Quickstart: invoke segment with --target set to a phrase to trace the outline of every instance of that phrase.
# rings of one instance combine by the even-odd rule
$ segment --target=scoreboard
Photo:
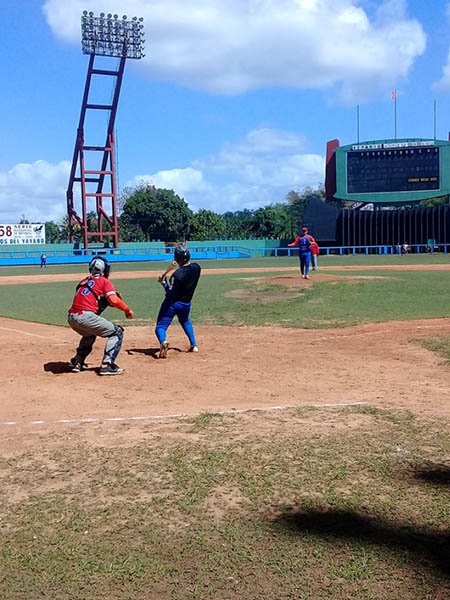
[[[384,140],[339,147],[334,147],[335,175],[334,198],[359,202],[392,203],[418,202],[427,198],[450,194],[450,143],[442,140],[405,139],[401,140]],[[329,163],[327,164],[327,179],[330,175]]]
[[[440,188],[439,181],[440,161],[439,148],[404,148],[406,149],[355,150],[347,153],[347,192],[351,194],[356,193],[396,192],[411,191],[436,190]]]

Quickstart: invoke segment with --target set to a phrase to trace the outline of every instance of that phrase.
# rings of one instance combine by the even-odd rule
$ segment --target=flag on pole
[[[395,88],[392,92],[392,100],[396,100],[396,98],[397,92],[396,94],[396,90]]]

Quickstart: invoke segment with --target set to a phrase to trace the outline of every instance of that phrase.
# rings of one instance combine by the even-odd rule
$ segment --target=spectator
[[[318,260],[318,256],[320,252],[320,249],[315,239],[310,236],[312,238],[310,247],[311,257],[311,267],[313,271],[317,271]]]

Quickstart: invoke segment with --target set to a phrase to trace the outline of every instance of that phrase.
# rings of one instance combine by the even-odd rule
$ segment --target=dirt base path
[[[298,330],[273,327],[197,327],[200,353],[194,355],[186,352],[188,345],[181,328],[174,325],[170,332],[170,348],[168,360],[159,360],[152,328],[132,327],[126,330],[123,348],[118,361],[127,371],[119,377],[100,378],[96,371],[102,355],[103,340],[97,340],[88,371],[77,374],[68,373],[68,362],[79,339],[70,329],[0,318],[0,331],[4,348],[8,349],[1,366],[0,437],[21,427],[64,427],[60,420],[105,419],[191,414],[208,411],[227,411],[280,406],[366,402],[374,406],[409,409],[417,413],[450,415],[450,367],[441,362],[431,353],[408,341],[413,337],[450,332],[450,319],[396,322],[329,330]]]

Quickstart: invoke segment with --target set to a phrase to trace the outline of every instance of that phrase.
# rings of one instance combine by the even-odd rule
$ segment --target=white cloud
[[[0,221],[4,223],[10,222],[16,223],[24,213],[28,220],[36,222],[40,221],[57,220],[64,216],[66,209],[65,193],[70,172],[71,162],[63,161],[57,164],[53,164],[40,160],[30,164],[19,164],[6,172],[0,172]]]
[[[142,184],[154,185],[159,188],[172,189],[178,194],[183,197],[191,192],[206,191],[210,188],[204,180],[202,171],[190,167],[182,169],[163,170],[151,175],[136,175],[131,182],[128,183],[127,186],[134,186]]]
[[[137,176],[126,185],[132,186],[142,182],[172,189],[186,200],[193,209],[208,208],[222,213],[228,210],[236,210],[246,208],[256,208],[272,203],[284,201],[287,192],[292,189],[300,190],[307,186],[317,187],[324,180],[324,158],[320,155],[304,153],[305,141],[303,137],[291,132],[284,132],[268,128],[261,128],[249,132],[240,140],[235,143],[227,143],[217,154],[194,162],[192,167],[162,171],[154,174]]]
[[[357,0],[189,0],[110,0],[45,0],[43,7],[48,23],[56,35],[66,41],[80,43],[80,14],[85,10],[123,13],[125,4],[128,15],[144,16],[147,36],[147,56],[140,66],[153,78],[172,81],[185,86],[217,94],[237,94],[266,87],[328,88],[344,102],[362,101],[397,84],[400,79],[407,76],[416,58],[425,51],[426,37],[420,22],[407,16],[405,0],[385,0],[371,20]]]
[[[450,48],[449,50],[447,59],[447,63],[444,65],[441,79],[434,83],[433,88],[437,90],[445,91],[450,90]]]
[[[196,161],[190,166],[134,176],[126,185],[134,186],[144,183],[173,190],[187,201],[192,209],[209,208],[220,213],[245,208],[257,208],[271,203],[282,202],[290,189],[300,190],[307,186],[317,187],[324,180],[324,160],[322,156],[305,152],[306,143],[304,137],[297,134],[264,127],[249,132],[239,141],[225,144],[217,154]],[[17,222],[23,214],[31,221],[59,220],[66,215],[66,202],[65,197],[71,164],[68,160],[53,164],[42,160],[29,164],[19,164],[6,172],[0,172],[0,223]]]

